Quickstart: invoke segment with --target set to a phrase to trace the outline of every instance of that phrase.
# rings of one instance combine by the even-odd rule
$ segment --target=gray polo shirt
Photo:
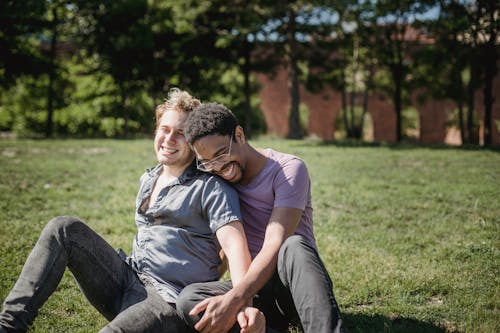
[[[198,171],[193,163],[181,176],[163,189],[160,193],[156,202],[149,208],[149,201],[154,185],[162,170],[162,164],[148,170],[140,179],[140,187],[136,202],[136,221],[138,232],[134,239],[132,254],[127,261],[140,276],[152,283],[167,302],[174,302],[182,288],[190,283],[212,281],[220,278],[217,268],[221,263],[219,255],[220,246],[214,234],[219,228],[233,221],[241,221],[239,201],[236,191],[229,185],[218,177]]]

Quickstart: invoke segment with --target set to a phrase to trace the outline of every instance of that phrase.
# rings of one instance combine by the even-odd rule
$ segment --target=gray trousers
[[[343,332],[342,323],[338,306],[333,293],[333,285],[328,273],[315,248],[311,246],[307,240],[300,236],[291,236],[284,243],[279,252],[276,273],[260,291],[253,300],[254,306],[258,308],[265,314],[268,331],[288,332],[289,323],[300,325],[305,333],[322,333]],[[189,311],[200,301],[209,297],[224,294],[231,288],[231,282],[217,281],[216,282],[200,283],[189,285],[182,291],[177,300],[177,308],[179,313],[192,328],[202,316],[189,316]],[[237,326],[230,332],[239,332]]]
[[[185,332],[189,329],[177,314],[175,306],[166,302],[152,286],[144,285],[133,270],[124,262],[113,248],[95,232],[78,219],[67,217],[57,217],[46,225],[28,258],[17,281],[5,300],[0,315],[0,331],[15,332],[25,332],[35,319],[39,309],[58,286],[66,267],[71,271],[88,300],[102,315],[110,321],[100,332]]]

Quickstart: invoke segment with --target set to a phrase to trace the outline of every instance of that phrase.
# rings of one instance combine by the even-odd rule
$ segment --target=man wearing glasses
[[[257,149],[248,144],[242,128],[231,111],[221,104],[208,103],[200,106],[189,115],[186,121],[185,135],[196,154],[198,169],[216,174],[234,185],[239,194],[244,228],[253,261],[243,279],[232,288],[229,282],[213,282],[190,285],[183,290],[177,302],[178,309],[186,322],[202,332],[226,332],[235,322],[236,310],[251,303],[265,313],[268,326],[285,333],[291,321],[301,325],[305,333],[342,332],[342,323],[339,310],[333,294],[331,280],[318,254],[313,232],[310,181],[305,163],[296,157],[269,149]]]

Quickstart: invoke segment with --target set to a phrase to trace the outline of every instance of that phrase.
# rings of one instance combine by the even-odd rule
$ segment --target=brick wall
[[[308,108],[309,112],[308,135],[318,137],[327,140],[333,140],[334,138],[336,125],[335,122],[337,115],[340,114],[341,108],[341,97],[339,93],[334,91],[331,89],[325,89],[318,93],[310,93],[302,86],[300,91],[301,103],[304,103]]]
[[[262,86],[259,95],[261,102],[260,106],[265,118],[269,134],[285,137],[288,133],[288,116],[290,108],[290,101],[288,85],[288,77],[285,70],[281,68],[273,78],[258,73],[258,79]],[[308,91],[301,85],[300,90],[301,103],[305,104],[309,110],[309,126],[307,135],[313,135],[325,140],[334,139],[336,126],[335,121],[341,110],[341,97],[339,93],[329,88],[313,93]],[[457,141],[457,136],[453,129],[447,128],[447,122],[449,115],[455,108],[455,104],[451,101],[444,101],[428,100],[422,103],[417,103],[417,93],[412,99],[419,114],[420,126],[419,141],[426,144],[447,142],[453,144],[461,144]],[[394,143],[396,139],[396,116],[391,101],[380,94],[374,94],[369,97],[368,104],[368,111],[371,116],[373,124],[373,141]],[[495,98],[492,113],[493,123],[500,122],[500,74],[494,81],[494,94]],[[480,136],[484,130],[483,123],[483,100],[482,93],[478,92],[476,99],[476,111],[481,123]],[[492,139],[494,145],[500,145],[500,133],[494,124]]]
[[[280,70],[275,77],[271,78],[263,74],[259,74],[258,77],[262,87],[259,93],[260,101],[261,102],[260,107],[263,113],[266,122],[268,134],[284,137],[288,134],[288,118],[290,106],[290,99],[286,71]]]

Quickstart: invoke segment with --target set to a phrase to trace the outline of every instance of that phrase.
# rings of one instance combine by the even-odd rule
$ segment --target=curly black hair
[[[200,138],[211,135],[220,135],[224,136],[233,134],[235,129],[239,124],[238,120],[234,114],[226,107],[222,104],[216,103],[203,103],[189,114],[184,125],[184,134],[189,144],[192,144]]]

